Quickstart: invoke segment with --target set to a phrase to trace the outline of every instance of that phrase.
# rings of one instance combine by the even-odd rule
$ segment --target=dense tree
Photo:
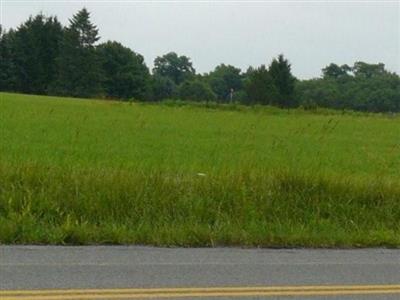
[[[292,107],[296,105],[294,94],[295,79],[291,72],[291,66],[287,59],[286,60],[282,54],[277,57],[277,59],[273,59],[269,67],[268,72],[272,79],[277,90],[278,94],[272,99],[272,103],[282,107]]]
[[[195,74],[195,70],[190,60],[187,56],[178,56],[175,52],[171,52],[155,59],[154,64],[153,72],[155,75],[164,76],[170,78],[177,86],[181,83],[186,80],[192,79]]]
[[[264,64],[258,68],[248,70],[246,75],[247,79],[245,82],[245,90],[247,94],[249,103],[252,104],[262,104],[266,105],[271,104],[275,102],[279,95],[279,91],[275,85],[274,81]]]
[[[16,82],[16,89],[21,92],[30,93],[42,94],[46,93],[50,84],[54,79],[56,72],[55,60],[59,53],[59,46],[62,36],[62,27],[56,17],[45,17],[42,13],[34,17],[30,17],[27,21],[20,25],[13,35],[12,43],[10,45],[12,51],[14,68],[15,72],[14,74]]]
[[[52,90],[54,94],[67,95],[78,97],[90,97],[99,95],[103,92],[102,85],[103,75],[101,61],[95,49],[95,44],[99,39],[97,27],[90,22],[90,13],[84,8],[72,17],[68,26],[64,31],[61,47],[60,54],[57,60],[58,76]]]
[[[348,109],[375,112],[400,111],[400,77],[396,74],[388,72],[385,68],[383,64],[369,64],[362,62],[356,62],[353,68],[354,76],[349,74],[344,77],[340,76],[325,76],[320,79],[306,80],[297,82],[296,89],[296,93],[297,97],[303,106],[308,107],[318,106],[339,109]]]
[[[385,69],[385,65],[382,63],[374,64],[370,64],[363,62],[359,61],[354,63],[354,65],[352,69],[356,77],[360,77],[369,78],[386,74],[387,72]]]
[[[149,77],[149,71],[144,62],[144,57],[121,45],[120,43],[109,41],[97,46],[97,51],[101,59],[104,75],[104,80],[103,85],[106,95],[113,98],[117,98],[126,99],[130,98],[143,99],[146,93]]]
[[[17,91],[16,76],[16,72],[15,65],[13,57],[12,45],[15,34],[13,30],[6,32],[0,24],[0,91]]]
[[[210,72],[208,76],[208,81],[213,91],[216,95],[218,100],[222,102],[226,102],[230,100],[231,92],[234,94],[235,93],[242,89],[243,85],[242,81],[241,70],[240,69],[230,65],[220,64],[222,65],[217,66],[214,71]]]
[[[335,81],[331,80],[315,79],[299,81],[296,84],[296,98],[300,103],[303,107],[307,108],[326,107],[334,107],[338,109],[344,108],[343,100],[340,96],[340,90]]]
[[[213,101],[217,98],[213,92],[208,84],[204,81],[197,79],[196,80],[186,81],[182,83],[179,87],[178,93],[180,98],[184,100],[199,101]]]
[[[299,104],[306,108],[325,107],[340,109],[347,109],[376,112],[400,112],[400,78],[398,74],[389,72],[383,63],[374,64],[358,61],[351,67],[332,63],[322,69],[322,77],[310,80],[296,80],[292,74],[289,62],[282,54],[272,61],[268,68],[263,65],[257,68],[250,68],[244,73],[239,69],[229,65],[221,64],[208,74],[197,75],[189,58],[172,52],[156,58],[153,74],[150,74],[142,56],[116,42],[108,42],[95,46],[99,40],[98,29],[90,20],[90,14],[85,8],[72,17],[67,28],[63,28],[55,17],[47,17],[42,14],[31,17],[17,28],[5,31],[0,24],[0,90],[42,94],[54,94],[79,97],[105,96],[118,99],[135,98],[142,100],[157,101],[168,98],[180,98],[184,100],[199,101],[217,100],[222,103],[229,100],[233,89],[233,100],[246,104],[264,104],[290,108]]]
[[[148,99],[152,101],[159,101],[164,99],[175,98],[175,97],[177,93],[177,86],[171,79],[167,77],[154,74],[155,75],[151,76],[149,87],[149,92]]]
[[[326,67],[322,69],[323,77],[326,79],[337,79],[342,78],[346,76],[349,76],[349,72],[351,72],[352,68],[351,68],[346,64],[339,66],[336,64],[332,63]]]

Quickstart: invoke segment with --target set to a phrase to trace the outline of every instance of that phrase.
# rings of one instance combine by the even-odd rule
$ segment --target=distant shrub
[[[208,84],[202,81],[198,80],[195,80],[191,81],[186,81],[180,85],[178,90],[178,94],[180,98],[185,100],[200,101],[214,101],[216,100],[216,96]]]

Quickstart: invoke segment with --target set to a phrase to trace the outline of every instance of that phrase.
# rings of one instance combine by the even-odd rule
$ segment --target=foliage
[[[53,93],[61,95],[69,95],[75,97],[92,97],[102,94],[103,89],[101,84],[103,79],[103,75],[101,61],[95,49],[94,44],[99,38],[97,27],[90,22],[90,13],[84,8],[74,15],[70,21],[70,25],[64,31],[64,35],[61,43],[60,54],[57,60],[58,76],[52,88]]]
[[[8,32],[5,31],[0,24],[0,90],[7,91],[17,91],[18,89],[17,87],[16,68],[14,59],[12,46],[15,35],[15,33],[12,29]]]
[[[159,100],[174,98],[176,95],[177,91],[177,87],[173,80],[172,80],[168,77],[162,76],[155,74],[151,77],[150,86],[150,92],[149,99],[152,101],[161,101]]]
[[[98,35],[98,31],[97,26],[91,23],[90,18],[90,14],[85,7],[74,15],[70,21],[70,27],[71,31],[77,32],[78,43],[81,48],[91,48],[100,38]]]
[[[99,29],[90,21],[90,14],[84,7],[72,17],[67,27],[63,27],[55,17],[47,17],[41,14],[31,17],[17,28],[6,31],[0,26],[0,90],[39,94],[48,94],[92,98],[96,97],[116,99],[136,99],[142,101],[158,101],[166,99],[201,101],[217,101],[218,103],[274,105],[283,108],[291,108],[299,106],[309,109],[321,107],[345,110],[353,110],[373,112],[400,112],[400,78],[398,74],[389,72],[383,63],[368,63],[357,60],[352,66],[332,63],[322,69],[322,77],[309,80],[298,80],[292,75],[290,63],[282,54],[272,60],[269,66],[250,67],[245,73],[233,65],[220,64],[208,74],[197,74],[189,57],[171,52],[156,58],[151,75],[145,64],[143,56],[117,42],[110,41],[97,45],[99,38]]]
[[[215,94],[214,94],[209,85],[208,85],[203,81],[198,80],[194,80],[192,81],[186,81],[179,86],[178,94],[180,98],[184,100],[199,101],[214,101],[216,98]]]
[[[352,70],[347,64],[341,65],[343,66],[339,66],[336,64],[332,63],[326,67],[322,69],[323,77],[325,79],[337,79],[345,77],[349,75],[348,73]]]
[[[338,69],[331,65],[323,69],[324,77],[319,79],[307,80],[297,82],[296,87],[296,95],[300,102],[306,106],[313,102],[316,106],[340,109],[348,109],[373,112],[396,112],[400,111],[400,78],[397,74],[386,71],[383,64],[369,64],[361,62],[356,62],[352,68],[354,74],[344,73],[338,74]]]
[[[272,104],[282,107],[292,107],[296,106],[294,95],[294,89],[295,79],[291,72],[291,66],[288,61],[281,53],[277,59],[273,59],[270,65],[268,70],[269,74],[273,81],[278,93],[272,100]]]
[[[385,69],[385,65],[382,63],[374,64],[370,64],[363,62],[359,61],[354,63],[354,65],[352,69],[356,77],[370,78],[372,77],[384,75],[388,73]]]
[[[181,83],[186,80],[192,79],[195,74],[195,70],[190,60],[187,56],[178,56],[175,52],[171,52],[155,59],[154,64],[153,73],[156,75],[168,77],[170,79],[177,85]]]
[[[230,98],[231,90],[233,95],[242,89],[243,85],[241,71],[240,69],[230,65],[220,64],[222,65],[217,66],[214,70],[208,74],[207,79],[209,83],[219,102],[229,102]]]
[[[268,105],[273,104],[278,97],[279,93],[277,87],[275,86],[274,81],[264,64],[261,67],[248,71],[247,76],[247,80],[245,83],[245,88],[248,98],[250,104],[259,104]]]
[[[34,17],[31,17],[25,22],[19,26],[17,31],[10,33],[8,37],[4,37],[5,51],[11,51],[8,55],[8,63],[12,65],[12,76],[14,79],[14,89],[26,93],[45,94],[49,86],[54,79],[56,73],[55,60],[59,53],[59,47],[62,36],[62,27],[56,17],[45,17],[42,13]],[[10,55],[13,61],[9,61]]]
[[[107,96],[118,99],[128,99],[130,98],[143,99],[146,95],[149,76],[149,71],[146,65],[145,65],[143,56],[134,52],[128,48],[121,45],[120,43],[108,41],[97,46],[96,49],[101,60],[105,78],[103,84]]]

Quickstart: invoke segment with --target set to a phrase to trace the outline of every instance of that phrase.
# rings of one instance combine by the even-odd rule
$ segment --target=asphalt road
[[[61,247],[40,246],[0,246],[0,299],[4,300],[103,299],[143,299],[147,298],[180,299],[257,299],[261,298],[274,299],[400,299],[400,250],[378,249],[354,250],[288,250],[221,248],[207,249],[158,248],[126,246]]]

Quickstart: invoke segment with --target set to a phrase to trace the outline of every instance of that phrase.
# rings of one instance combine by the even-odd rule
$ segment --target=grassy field
[[[308,246],[315,247],[400,246],[400,117],[333,112],[327,111],[311,112],[260,107],[147,104],[84,100],[0,93],[0,243],[40,243],[63,244],[124,243],[178,246],[206,246],[229,245],[283,247],[290,246]]]

